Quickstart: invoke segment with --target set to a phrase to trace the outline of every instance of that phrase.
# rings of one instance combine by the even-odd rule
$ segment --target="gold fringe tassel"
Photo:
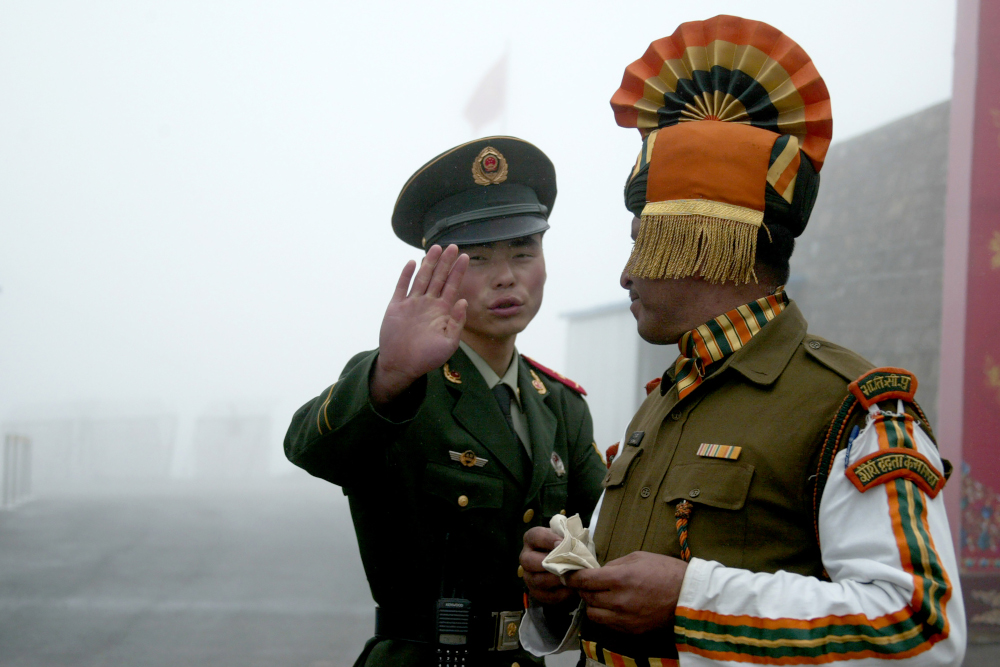
[[[641,218],[639,233],[626,268],[632,276],[650,279],[681,278],[699,274],[712,284],[729,281],[742,285],[757,280],[754,270],[758,230],[762,223],[734,220],[696,214],[648,214],[644,212]]]

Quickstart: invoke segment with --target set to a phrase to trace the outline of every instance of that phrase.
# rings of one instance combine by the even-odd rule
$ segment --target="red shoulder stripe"
[[[663,377],[658,377],[653,379],[646,383],[645,388],[647,397],[652,391],[656,389],[660,386]]]
[[[541,364],[525,355],[521,355],[529,365],[538,370],[550,378],[557,381],[582,395],[588,395],[582,386],[557,372]]]

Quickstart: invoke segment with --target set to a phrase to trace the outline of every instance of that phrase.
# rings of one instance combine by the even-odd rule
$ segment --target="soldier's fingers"
[[[586,610],[587,615],[590,620],[596,623],[614,628],[620,628],[622,625],[620,616],[617,612],[598,607],[588,606]]]
[[[429,283],[426,290],[427,295],[434,297],[441,296],[442,291],[449,275],[455,263],[459,253],[456,245],[452,244],[445,248],[440,257],[434,269]]]
[[[413,259],[406,263],[397,282],[391,301],[396,302],[403,300],[406,297],[410,282],[416,267],[416,263]]]
[[[523,539],[525,546],[533,550],[550,551],[556,547],[562,540],[555,532],[548,528],[540,526],[536,526],[525,532]]]
[[[580,596],[591,608],[609,611],[617,611],[619,606],[615,594],[609,591],[586,591],[578,590]]]
[[[464,326],[466,318],[468,302],[464,299],[461,299],[455,303],[451,310],[451,318],[456,322],[456,328],[460,331]]]
[[[437,265],[442,252],[440,246],[434,245],[428,251],[422,261],[414,279],[409,294],[411,296],[420,296],[426,293],[432,275]]]
[[[549,553],[545,551],[539,551],[533,550],[526,546],[522,551],[520,555],[519,562],[526,572],[531,572],[540,573],[547,572],[542,565],[543,560]]]
[[[441,293],[442,298],[449,302],[457,298],[461,283],[468,268],[470,260],[468,254],[462,253],[457,258],[452,268],[447,277]]]
[[[584,591],[606,591],[611,589],[613,577],[609,576],[604,572],[604,568],[596,569],[581,569],[566,575],[566,581],[567,585],[578,590],[583,594]]]
[[[566,588],[557,576],[546,571],[541,573],[524,571],[524,580],[526,584],[532,590],[551,591],[559,589]]]

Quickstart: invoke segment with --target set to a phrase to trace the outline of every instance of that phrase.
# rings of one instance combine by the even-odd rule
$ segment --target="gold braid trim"
[[[639,233],[626,268],[632,276],[652,279],[681,278],[699,274],[711,283],[730,281],[740,284],[756,281],[754,270],[758,229],[763,225],[763,212],[719,202],[704,200],[673,200],[675,201],[648,203],[642,211]]]

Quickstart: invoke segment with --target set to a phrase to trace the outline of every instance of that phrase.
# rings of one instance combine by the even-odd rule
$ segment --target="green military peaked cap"
[[[424,249],[434,244],[470,245],[517,238],[545,231],[550,227],[547,221],[557,193],[554,166],[547,156],[535,146],[516,137],[494,136],[475,140],[451,149],[435,157],[414,173],[400,191],[392,217],[392,226],[396,235],[410,245]]]

